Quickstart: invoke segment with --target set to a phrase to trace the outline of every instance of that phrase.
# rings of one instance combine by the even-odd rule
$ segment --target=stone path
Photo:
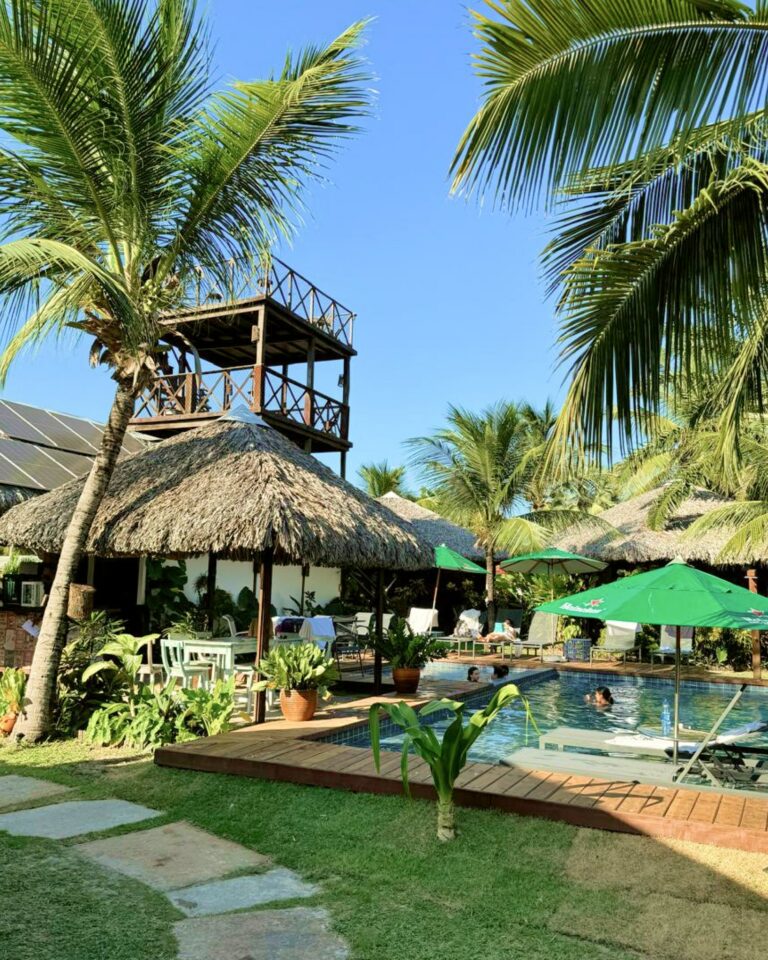
[[[119,799],[91,801],[65,801],[0,815],[0,828],[14,835],[64,839],[135,823],[138,829],[118,836],[78,843],[71,849],[102,867],[117,871],[164,893],[187,919],[176,922],[174,929],[179,946],[178,960],[348,960],[348,950],[345,942],[331,931],[329,913],[322,907],[293,907],[253,910],[261,905],[287,903],[316,896],[321,890],[289,869],[271,866],[270,858],[241,845],[215,836],[183,821],[147,828],[142,821],[163,815],[158,811]],[[0,806],[11,806],[72,791],[39,779],[13,776],[0,778]]]
[[[0,808],[11,807],[65,793],[72,792],[72,788],[34,778],[14,775],[0,776]]]

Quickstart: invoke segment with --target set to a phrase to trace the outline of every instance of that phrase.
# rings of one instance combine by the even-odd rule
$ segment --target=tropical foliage
[[[444,699],[429,702],[417,712],[403,701],[396,703],[377,703],[371,706],[368,716],[376,770],[380,770],[380,712],[384,711],[388,717],[405,732],[401,757],[401,773],[405,792],[409,794],[409,755],[412,750],[429,765],[437,795],[437,835],[439,840],[447,841],[455,839],[454,789],[456,780],[466,765],[470,748],[502,709],[513,701],[519,699],[524,707],[526,719],[535,725],[528,703],[514,684],[506,684],[498,690],[484,709],[476,711],[465,724],[464,716],[467,705],[463,702]],[[441,739],[436,734],[433,724],[441,712],[450,719]]]
[[[3,134],[0,212],[4,228],[0,254],[0,296],[8,335],[0,364],[0,379],[22,350],[71,328],[91,339],[91,362],[107,365],[115,382],[115,397],[100,448],[63,544],[35,652],[28,690],[29,708],[20,730],[29,739],[38,739],[49,728],[68,594],[93,519],[109,482],[137,396],[164,358],[159,339],[160,319],[184,304],[199,269],[225,290],[231,259],[254,272],[262,269],[274,239],[291,234],[298,221],[304,186],[322,175],[324,166],[369,108],[366,72],[357,53],[365,24],[355,24],[326,46],[313,46],[287,58],[282,69],[265,81],[234,82],[221,91],[211,91],[209,33],[194,0],[9,0],[0,7],[0,130]]]
[[[485,84],[485,98],[462,139],[453,164],[454,190],[491,194],[506,209],[532,203],[542,196],[560,205],[560,217],[544,259],[552,287],[559,292],[562,355],[572,378],[555,433],[560,462],[574,449],[596,456],[615,436],[630,444],[657,413],[673,377],[692,388],[703,371],[718,383],[711,398],[718,415],[718,448],[726,461],[736,462],[742,418],[761,400],[766,371],[765,310],[768,177],[765,66],[768,55],[768,5],[758,0],[753,9],[735,0],[645,0],[587,3],[576,0],[502,0],[488,4],[492,12],[476,14],[477,69]]]
[[[387,631],[379,638],[372,634],[369,640],[370,647],[380,654],[384,660],[388,661],[393,669],[407,668],[414,669],[421,669],[433,660],[445,658],[449,651],[448,645],[426,634],[415,634],[403,618],[393,618]]]
[[[322,649],[312,642],[300,644],[281,644],[270,650],[265,658],[259,661],[257,671],[262,679],[254,684],[254,689],[259,690],[273,689],[278,690],[318,690],[323,699],[329,697],[329,688],[339,677],[338,669],[332,658],[328,657]]]
[[[0,677],[0,717],[9,714],[22,714],[25,704],[25,694],[27,682],[27,675],[21,668],[6,667]]]
[[[486,594],[489,606],[495,608],[494,576],[498,552],[521,553],[541,548],[555,531],[585,523],[600,525],[597,519],[578,509],[560,507],[556,500],[555,482],[542,473],[542,456],[554,418],[548,405],[544,411],[536,411],[528,405],[503,402],[477,413],[450,406],[446,426],[431,435],[410,440],[414,464],[420,467],[432,491],[435,506],[440,514],[474,532],[486,556]],[[495,620],[491,609],[489,621]]]
[[[358,475],[363,482],[364,488],[369,495],[375,498],[380,497],[388,493],[393,492],[403,496],[407,495],[404,485],[405,479],[405,467],[401,466],[390,467],[387,460],[381,462],[362,465],[358,471]]]
[[[158,689],[142,684],[133,685],[122,698],[99,707],[91,716],[86,731],[86,739],[95,744],[115,746],[125,745],[139,749],[153,749],[166,744],[226,732],[231,726],[231,720],[235,712],[235,677],[228,680],[217,680],[211,690],[201,689],[193,690],[176,688],[177,679],[171,679],[165,687]],[[241,714],[241,719],[250,720],[248,714]]]

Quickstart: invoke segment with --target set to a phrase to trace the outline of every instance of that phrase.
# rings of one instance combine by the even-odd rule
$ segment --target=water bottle
[[[663,736],[668,737],[671,733],[672,724],[670,708],[667,700],[664,700],[661,715],[661,727]]]

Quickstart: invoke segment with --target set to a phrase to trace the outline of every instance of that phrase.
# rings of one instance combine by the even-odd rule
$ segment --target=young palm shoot
[[[467,761],[469,751],[477,739],[504,707],[514,700],[521,700],[527,719],[537,729],[527,700],[514,684],[507,684],[498,690],[485,708],[474,713],[465,725],[464,714],[467,705],[462,702],[444,699],[428,702],[418,713],[404,702],[390,704],[377,702],[369,710],[369,721],[372,746],[377,772],[380,768],[380,710],[405,731],[401,762],[401,772],[405,793],[410,796],[408,772],[410,748],[429,765],[437,795],[437,835],[439,840],[447,841],[455,839],[454,785]],[[441,710],[455,714],[441,741],[430,724],[422,721]]]

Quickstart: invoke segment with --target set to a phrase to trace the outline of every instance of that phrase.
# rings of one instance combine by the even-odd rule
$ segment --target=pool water
[[[658,728],[665,701],[672,713],[674,690],[672,681],[653,678],[631,677],[546,670],[526,679],[510,675],[510,679],[519,683],[541,733],[562,726],[617,732],[625,732],[647,727]],[[538,734],[527,721],[522,704],[516,701],[502,711],[476,742],[469,754],[470,760],[497,763],[521,746],[538,746]],[[709,729],[736,692],[735,685],[692,682],[683,682],[681,686],[680,707],[680,723],[696,730]],[[754,721],[768,721],[768,688],[748,688],[723,725],[723,732]],[[610,686],[615,702],[611,708],[603,711],[585,703],[584,696],[600,685]],[[402,734],[397,727],[384,726],[382,730],[382,748],[398,751],[402,746]],[[485,689],[467,700],[470,710],[482,708],[491,698],[493,691]],[[364,728],[345,740],[348,745],[370,746],[369,731]],[[768,745],[768,732],[744,740],[753,745]],[[436,719],[433,726],[439,737],[451,718]]]

